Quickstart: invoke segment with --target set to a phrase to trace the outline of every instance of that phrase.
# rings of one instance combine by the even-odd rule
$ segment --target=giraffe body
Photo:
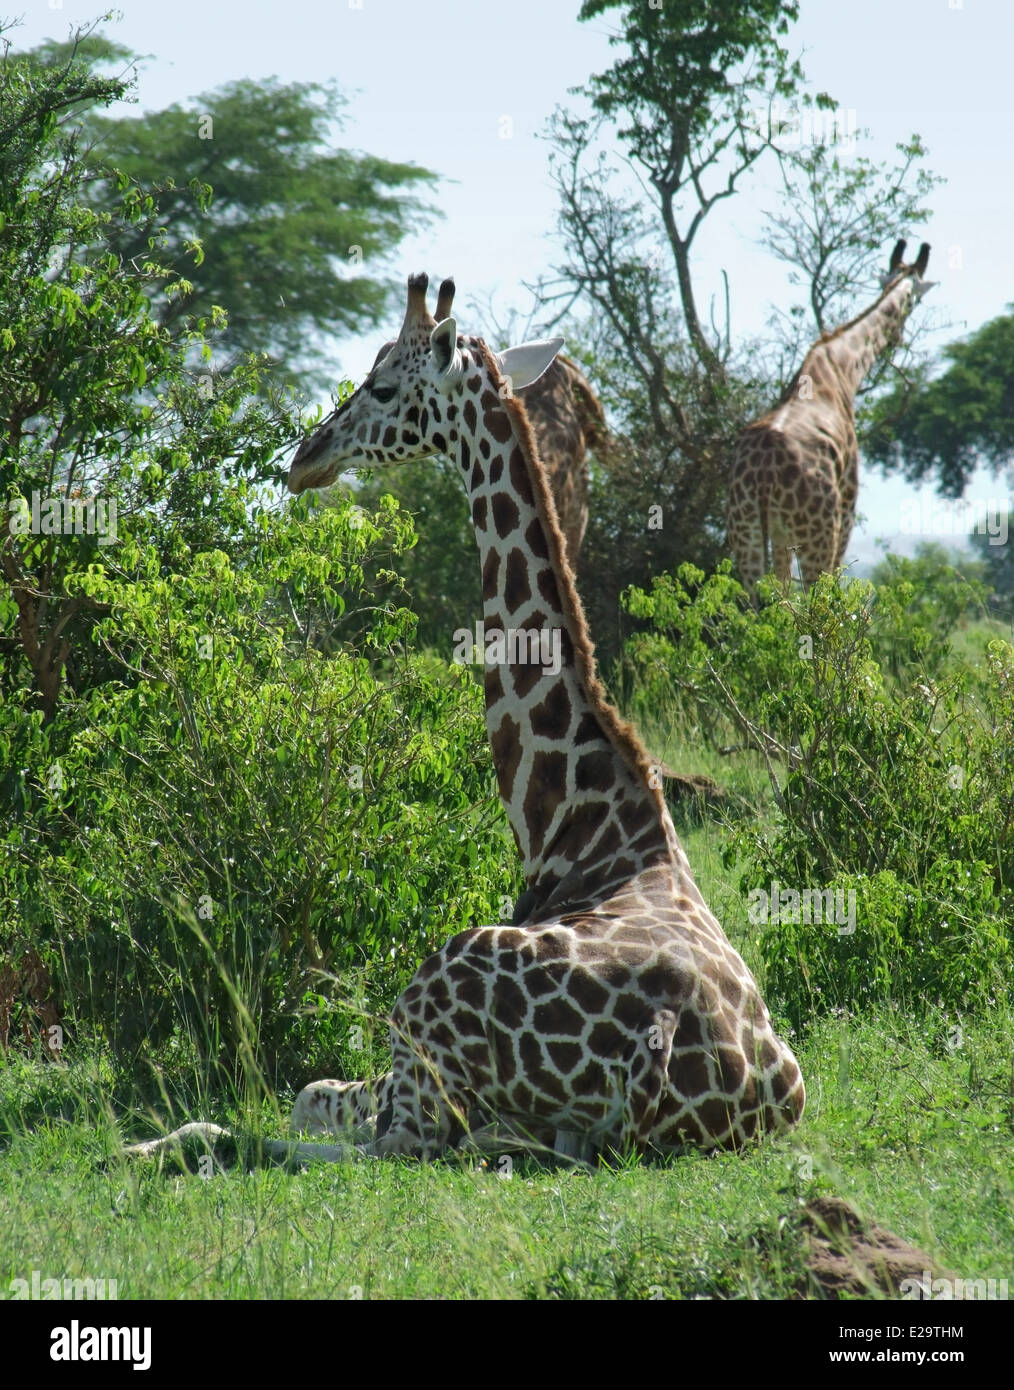
[[[300,446],[289,474],[291,491],[329,484],[340,470],[446,453],[457,460],[469,497],[481,561],[485,628],[557,633],[561,660],[550,667],[516,653],[485,671],[486,719],[500,792],[521,856],[527,883],[512,922],[459,932],[421,966],[391,1013],[392,1072],[373,1082],[316,1081],[300,1094],[293,1115],[294,1128],[345,1133],[371,1153],[434,1154],[477,1133],[509,1134],[571,1154],[606,1148],[730,1147],[797,1121],[805,1104],[802,1077],[790,1049],[777,1037],[754,980],[700,896],[661,794],[661,780],[633,730],[604,699],[550,490],[522,400],[511,393],[544,372],[561,343],[529,344],[495,356],[480,339],[460,337],[450,316],[435,324],[425,306],[426,277],[413,277],[402,335],[357,391]]]
[[[904,241],[896,245],[881,295],[867,311],[816,342],[779,403],[740,434],[730,472],[727,509],[728,537],[744,587],[752,588],[763,573],[773,570],[780,582],[789,583],[793,550],[797,556],[804,585],[811,585],[820,573],[832,571],[842,565],[854,525],[858,490],[858,453],[853,400],[861,383],[881,354],[900,341],[904,322],[917,299],[931,286],[923,280],[930,248],[924,244],[914,266],[903,265]]]

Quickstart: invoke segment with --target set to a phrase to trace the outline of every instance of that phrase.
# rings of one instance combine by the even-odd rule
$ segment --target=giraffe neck
[[[482,567],[486,717],[499,788],[523,861],[529,910],[587,899],[621,878],[629,878],[650,864],[682,857],[661,793],[659,779],[637,737],[608,704],[596,675],[590,641],[543,469],[536,452],[526,412],[517,398],[501,398],[499,369],[481,340],[464,340],[463,394],[448,421],[448,444],[465,480]]]
[[[901,338],[905,320],[912,304],[913,290],[911,278],[904,276],[885,291],[870,309],[832,334],[825,345],[832,362],[850,394],[854,395],[875,362],[885,350],[896,345]]]

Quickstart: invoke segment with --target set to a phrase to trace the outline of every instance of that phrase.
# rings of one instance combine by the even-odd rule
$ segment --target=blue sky
[[[538,137],[557,103],[575,104],[567,91],[612,62],[610,17],[578,25],[576,0],[342,0],[176,0],[168,7],[142,0],[120,0],[121,21],[105,26],[110,36],[151,57],[141,71],[137,110],[156,109],[243,76],[337,82],[350,98],[342,143],[391,159],[412,161],[439,172],[442,220],[406,240],[396,262],[405,273],[418,268],[457,278],[459,306],[492,302],[499,317],[531,307],[521,282],[534,280],[559,258],[555,195],[547,168],[548,145]],[[1014,7],[1009,0],[801,0],[801,16],[789,39],[814,89],[826,89],[870,136],[859,149],[874,158],[890,158],[896,142],[918,130],[929,150],[928,167],[948,180],[933,196],[934,219],[911,235],[933,245],[929,277],[941,281],[918,311],[943,325],[929,341],[939,346],[1001,313],[1014,296],[1009,263],[1014,240],[1014,103],[1009,69],[1014,46]],[[774,205],[778,175],[770,166],[709,219],[694,265],[700,303],[721,291],[721,271],[730,275],[734,335],[761,334],[772,305],[790,298],[784,272],[757,244],[762,207]],[[863,470],[859,503],[865,522],[854,537],[849,559],[869,560],[877,536],[893,536],[892,548],[911,548],[919,536],[899,536],[917,494],[903,482]],[[23,21],[8,37],[24,48],[97,17],[97,0],[34,0],[8,16]],[[356,379],[368,369],[385,329],[337,344],[343,367]],[[1011,488],[985,475],[971,484],[976,498],[1005,497]]]

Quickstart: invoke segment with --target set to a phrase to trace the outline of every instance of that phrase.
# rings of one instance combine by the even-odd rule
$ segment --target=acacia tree
[[[561,110],[551,123],[552,166],[560,197],[560,223],[568,257],[537,290],[557,323],[579,303],[592,309],[586,346],[597,364],[593,375],[623,437],[593,475],[591,522],[585,544],[583,592],[595,630],[607,653],[616,653],[622,619],[618,591],[686,558],[710,565],[718,558],[722,529],[722,475],[731,440],[762,399],[729,340],[728,316],[702,310],[692,268],[693,251],[708,218],[772,148],[771,129],[757,114],[774,99],[803,101],[801,70],[780,41],[799,8],[789,0],[757,0],[721,9],[703,0],[658,9],[612,0],[585,0],[578,17],[584,21],[621,9],[621,26],[613,41],[625,50],[615,64],[581,89],[595,113],[586,119]],[[613,126],[639,186],[635,190],[597,142]]]
[[[976,467],[983,463],[995,474],[1014,465],[1014,304],[1008,313],[988,321],[966,338],[943,348],[944,370],[934,378],[924,365],[912,383],[900,384],[880,402],[866,448],[871,458],[886,467],[902,468],[905,477],[917,483],[935,474],[943,496],[961,497]]]
[[[117,220],[109,245],[127,265],[149,260],[153,238],[159,262],[186,280],[186,290],[169,295],[158,281],[147,287],[157,320],[178,333],[187,317],[209,317],[215,305],[228,314],[216,347],[227,356],[268,352],[275,360],[275,377],[330,387],[337,373],[323,346],[329,336],[374,327],[385,314],[394,285],[387,279],[388,259],[406,233],[438,215],[423,196],[438,176],[415,165],[348,150],[339,144],[346,100],[333,83],[284,83],[241,79],[159,111],[124,118],[105,114],[89,102],[76,109],[84,137],[79,150],[88,172],[79,185],[82,196],[95,211],[113,210],[122,198],[124,180],[151,197],[132,220]],[[138,63],[129,50],[93,32],[74,41],[75,61]],[[48,41],[15,61],[37,72],[63,65],[69,45]]]

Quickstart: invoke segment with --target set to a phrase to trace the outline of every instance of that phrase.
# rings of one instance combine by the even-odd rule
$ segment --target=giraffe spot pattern
[[[532,774],[523,804],[523,811],[533,852],[537,855],[542,847],[544,837],[558,808],[566,796],[567,758],[564,753],[537,751],[532,760]]]
[[[531,599],[531,589],[529,584],[526,559],[521,550],[515,547],[508,553],[506,569],[504,599],[508,613],[512,614]]]
[[[543,700],[532,708],[530,715],[530,723],[533,733],[540,736],[561,738],[565,737],[570,724],[571,712],[571,702],[564,681],[558,681],[550,689]]]
[[[494,495],[492,503],[492,509],[494,525],[497,532],[501,539],[505,538],[518,528],[520,517],[519,509],[511,496],[501,492]]]
[[[495,596],[498,590],[499,582],[500,555],[497,550],[491,548],[483,564],[482,571],[482,595],[484,600],[490,600]]]
[[[505,714],[499,727],[491,737],[494,764],[505,796],[509,798],[512,794],[514,780],[521,758],[520,726],[509,714]]]

